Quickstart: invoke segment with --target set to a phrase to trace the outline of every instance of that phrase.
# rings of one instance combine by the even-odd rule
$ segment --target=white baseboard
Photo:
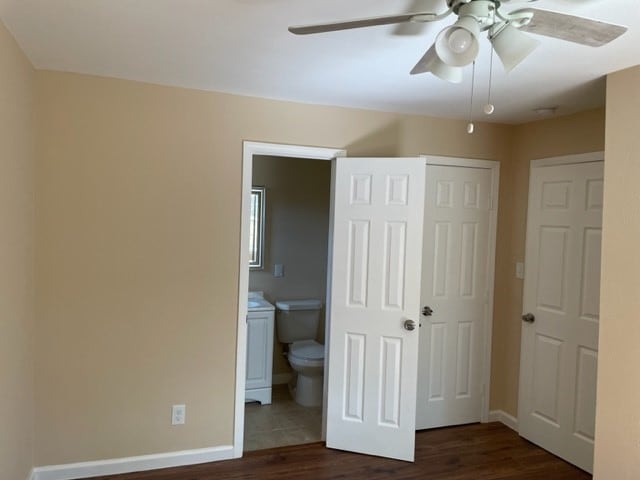
[[[233,458],[233,446],[224,446],[217,447],[139,456],[123,458],[51,466],[35,467],[32,472],[31,480],[67,480],[125,473],[205,463]]]
[[[287,384],[291,381],[292,377],[292,374],[288,372],[284,373],[273,374],[272,379],[272,385],[278,385]]]
[[[489,422],[500,422],[518,433],[518,419],[515,417],[501,410],[494,410],[489,412]]]
[[[35,470],[36,469],[32,468],[27,479],[28,480],[36,480],[36,475]]]

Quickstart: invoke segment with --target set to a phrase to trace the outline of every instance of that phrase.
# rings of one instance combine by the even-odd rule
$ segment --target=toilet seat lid
[[[290,354],[296,357],[305,359],[316,360],[322,360],[324,357],[324,345],[320,344],[313,340],[303,340],[305,341],[295,342],[290,346]]]

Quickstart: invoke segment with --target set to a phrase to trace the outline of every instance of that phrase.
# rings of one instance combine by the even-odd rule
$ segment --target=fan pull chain
[[[488,93],[486,106],[485,104],[484,109],[484,114],[489,115],[494,114],[495,108],[491,101],[492,76],[493,72],[493,62],[495,50],[491,41],[490,44],[491,51],[490,53],[489,76]],[[494,8],[493,13],[493,24],[495,25],[496,10]],[[491,40],[491,29],[489,35]]]
[[[488,91],[487,102],[484,107],[484,114],[489,115],[494,114],[495,108],[491,101],[492,76],[493,70],[493,65],[494,49],[492,44],[491,46],[491,51],[489,69],[489,78]]]
[[[470,97],[469,116],[469,122],[467,126],[467,134],[474,134],[475,126],[473,122],[473,103],[474,95],[475,77],[475,73],[476,61],[473,62],[472,72],[471,93]]]

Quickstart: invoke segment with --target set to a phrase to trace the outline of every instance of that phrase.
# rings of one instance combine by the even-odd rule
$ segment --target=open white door
[[[331,318],[329,338],[327,434],[327,447],[410,461],[414,459],[420,292],[425,160],[420,158],[340,158],[336,160],[330,312]]]
[[[554,165],[532,165],[531,171],[527,236],[523,316],[519,406],[519,429],[522,436],[587,471],[592,471],[595,421],[599,313],[600,257],[602,224],[603,161],[597,162]]]

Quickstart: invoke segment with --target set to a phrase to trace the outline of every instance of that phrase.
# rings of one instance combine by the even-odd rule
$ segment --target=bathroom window
[[[264,266],[264,236],[265,214],[265,187],[259,187],[253,186],[251,193],[250,218],[250,269],[262,269]]]

